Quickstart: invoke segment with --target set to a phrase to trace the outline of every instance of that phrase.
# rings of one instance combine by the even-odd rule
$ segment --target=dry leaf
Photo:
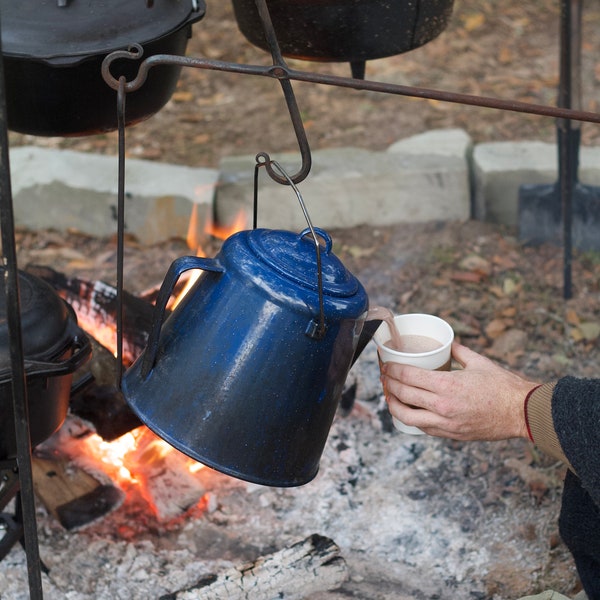
[[[574,309],[567,309],[565,317],[565,319],[568,324],[576,326],[579,325],[580,321],[579,317]]]
[[[481,13],[473,13],[465,17],[463,21],[465,29],[469,32],[471,32],[477,29],[482,26],[485,22],[485,16]]]
[[[584,337],[580,329],[576,327],[574,327],[570,329],[569,334],[571,338],[574,342],[578,342],[583,341]]]
[[[192,100],[193,100],[194,96],[192,92],[184,91],[177,91],[173,93],[172,97],[171,97],[174,102],[188,102]]]
[[[503,289],[496,285],[494,285],[489,288],[489,292],[498,298],[501,298],[505,297],[505,293]]]
[[[489,275],[492,271],[490,262],[486,259],[478,255],[472,254],[462,259],[459,263],[459,268],[470,271],[478,272],[484,275]]]
[[[587,341],[593,341],[597,340],[600,336],[600,322],[583,322],[579,324],[579,330],[581,331],[583,338]]]
[[[507,326],[504,320],[500,319],[493,319],[485,328],[485,332],[488,337],[492,339],[495,339],[506,330]]]
[[[508,256],[504,255],[494,255],[492,259],[493,263],[498,267],[503,270],[515,269],[516,263],[514,259]]]
[[[512,51],[509,47],[505,46],[503,46],[500,50],[499,54],[498,55],[498,61],[502,64],[507,64],[513,61],[513,55]]]
[[[453,272],[451,275],[451,280],[469,283],[480,283],[484,277],[483,273],[478,272],[468,271],[463,271],[461,272]]]
[[[513,294],[519,291],[520,287],[514,279],[510,278],[506,278],[503,283],[503,290],[504,294],[508,296]]]

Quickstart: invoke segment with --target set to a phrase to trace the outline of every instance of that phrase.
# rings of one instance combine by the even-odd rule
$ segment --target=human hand
[[[429,435],[459,440],[496,440],[528,436],[524,410],[524,398],[538,384],[528,381],[462,345],[454,343],[452,349],[453,357],[463,368],[452,371],[432,371],[392,362],[382,363],[382,383],[390,413],[405,424],[417,427]]]

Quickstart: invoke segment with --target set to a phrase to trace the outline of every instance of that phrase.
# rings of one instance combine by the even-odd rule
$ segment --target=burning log
[[[330,539],[314,533],[304,540],[270,555],[259,558],[253,562],[229,569],[219,574],[209,575],[203,578],[193,587],[170,594],[162,596],[160,600],[220,600],[224,598],[231,600],[270,600],[274,598],[284,598],[288,600],[299,600],[310,597],[315,593],[335,589],[341,586],[348,578],[348,569],[337,545]]]
[[[70,415],[60,430],[36,448],[33,460],[35,464],[33,476],[36,493],[48,511],[67,529],[80,528],[110,513],[128,499],[130,504],[139,503],[143,510],[150,509],[159,521],[168,522],[180,517],[200,502],[206,491],[205,485],[196,473],[203,467],[162,440],[143,425],[110,443],[92,431],[84,421]]]
[[[145,427],[142,434],[137,438],[135,448],[126,454],[124,458],[124,463],[140,485],[143,495],[160,521],[169,521],[180,516],[197,504],[204,495],[206,490],[202,483],[193,473],[203,467],[178,451],[159,438]]]
[[[80,325],[86,332],[92,332],[97,341],[113,352],[116,350],[117,298],[117,288],[100,281],[92,282],[77,278],[71,278],[48,267],[31,265],[26,268],[28,272],[41,278],[51,285],[75,310]],[[130,363],[138,357],[146,345],[153,318],[153,307],[151,303],[123,290],[123,350],[124,360]]]
[[[121,391],[116,387],[117,369],[116,359],[113,354],[92,338],[92,358],[90,362],[78,371],[79,380],[74,386],[70,398],[69,407],[71,414],[78,416],[91,424],[95,430],[104,440],[111,441],[140,426],[141,422],[127,404]]]

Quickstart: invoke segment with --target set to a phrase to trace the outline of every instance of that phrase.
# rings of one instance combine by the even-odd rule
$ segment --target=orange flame
[[[112,441],[106,441],[96,434],[90,435],[80,441],[87,460],[91,461],[112,480],[126,491],[136,488],[157,514],[159,514],[146,485],[154,475],[159,475],[167,469],[173,469],[182,476],[195,477],[205,466],[189,458],[161,439],[144,425]],[[209,219],[204,226],[204,234],[219,239],[224,239],[248,226],[245,211],[240,211],[231,224],[225,226],[216,224]],[[191,249],[195,248],[198,256],[206,256],[199,239],[198,214],[198,206],[194,205],[191,213],[186,242]],[[108,336],[114,344],[114,330],[103,332],[103,325],[94,321],[86,322],[85,329],[96,338],[101,337],[104,344]],[[199,269],[190,272],[185,288],[172,301],[171,309],[178,304],[193,285],[201,273]]]
[[[242,209],[237,214],[232,222],[227,225],[222,225],[216,224],[212,218],[207,219],[204,229],[204,233],[218,239],[223,240],[247,227],[247,217],[246,212]],[[205,257],[206,254],[198,238],[198,205],[194,203],[191,213],[186,240],[187,245],[191,250],[196,249],[196,256]],[[188,274],[185,286],[169,304],[169,308],[173,309],[178,305],[193,286],[201,275],[201,271],[195,270]]]

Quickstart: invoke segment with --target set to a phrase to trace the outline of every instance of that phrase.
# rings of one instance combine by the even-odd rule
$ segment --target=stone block
[[[558,180],[558,156],[556,144],[528,141],[522,142],[505,142],[483,143],[475,146],[473,154],[474,217],[480,220],[517,226],[519,217],[519,190],[522,185],[551,184]],[[581,147],[580,152],[579,179],[582,183],[589,185],[600,185],[600,148]]]
[[[327,229],[357,226],[362,224],[385,225],[396,223],[467,219],[470,215],[470,178],[469,169],[470,137],[460,130],[439,130],[397,142],[386,151],[378,152],[355,148],[324,149],[313,152],[313,165],[310,175],[298,187],[314,225]],[[220,164],[221,175],[215,201],[216,220],[224,224],[233,220],[240,210],[246,211],[251,222],[253,200],[254,156],[225,157]],[[306,221],[291,187],[274,183],[261,167],[258,188],[258,227],[299,230],[306,226]],[[271,156],[291,175],[298,170],[301,163],[299,153]]]
[[[118,164],[117,157],[28,146],[11,148],[10,152],[11,178],[15,223],[32,229],[51,228],[62,230],[73,229],[96,236],[109,236],[117,231]],[[143,243],[150,244],[173,237],[186,237],[193,206],[199,208],[199,222],[203,223],[212,210],[214,192],[218,179],[218,171],[211,169],[195,168],[127,158],[125,177],[125,220],[127,232],[135,236]]]

